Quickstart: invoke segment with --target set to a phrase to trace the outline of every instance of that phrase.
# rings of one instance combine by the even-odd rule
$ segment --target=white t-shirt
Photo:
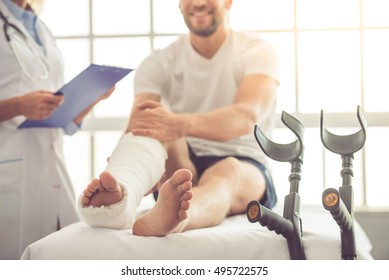
[[[150,93],[160,95],[162,103],[168,106],[175,113],[194,113],[207,112],[233,103],[240,81],[249,74],[262,74],[270,77],[279,82],[277,53],[273,47],[261,39],[258,35],[246,33],[240,33],[230,30],[225,41],[215,55],[210,59],[204,58],[194,50],[189,40],[189,35],[184,35],[180,37],[173,43],[164,49],[155,51],[142,62],[135,74],[134,90],[135,94]],[[192,137],[187,137],[188,142],[195,154],[199,156],[206,155],[223,156],[236,155],[248,157],[264,163],[266,162],[266,157],[261,150],[254,137],[254,127],[253,132],[231,140],[223,142],[214,141]],[[274,124],[275,104],[265,116],[258,121],[259,128],[266,134],[270,133]],[[221,125],[228,126],[229,122],[227,118]]]

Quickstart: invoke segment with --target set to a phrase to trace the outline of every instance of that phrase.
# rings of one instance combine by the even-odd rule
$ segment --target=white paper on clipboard
[[[64,94],[64,103],[54,111],[49,118],[42,120],[26,120],[17,128],[48,127],[63,127],[66,125],[85,109],[94,102],[134,69],[131,69],[91,64],[83,71],[57,91],[56,94]]]

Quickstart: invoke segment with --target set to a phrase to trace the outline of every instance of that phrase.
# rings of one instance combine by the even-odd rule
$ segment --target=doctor
[[[61,96],[54,96],[53,92],[63,85],[63,63],[61,54],[55,43],[54,37],[44,24],[37,17],[29,4],[34,1],[20,0],[0,0],[0,139],[0,259],[19,259],[27,245],[71,223],[78,221],[78,216],[75,209],[75,197],[69,176],[65,167],[63,152],[63,133],[72,134],[76,132],[83,118],[92,108],[94,104],[83,112],[64,128],[42,128],[16,129],[26,119],[43,119],[48,117],[63,101]],[[100,100],[109,96],[110,90]]]

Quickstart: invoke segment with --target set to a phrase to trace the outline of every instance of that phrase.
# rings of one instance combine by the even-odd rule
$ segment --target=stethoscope
[[[42,80],[48,78],[49,74],[48,69],[41,56],[36,49],[36,47],[32,44],[31,40],[22,31],[19,27],[12,23],[8,21],[5,15],[0,11],[0,17],[4,22],[3,28],[5,37],[13,52],[22,70],[27,77],[32,81],[37,81]],[[42,69],[41,73],[37,75],[35,72],[33,73],[27,70],[27,68],[25,64],[21,58],[21,56],[12,42],[11,37],[9,31],[10,28],[12,28],[23,38],[25,42],[32,54],[36,57],[36,61],[37,65]]]

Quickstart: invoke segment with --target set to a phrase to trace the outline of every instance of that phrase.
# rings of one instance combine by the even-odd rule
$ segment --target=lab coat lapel
[[[63,85],[64,81],[64,64],[62,55],[55,43],[56,40],[50,31],[44,23],[39,19],[38,19],[36,23],[36,30],[43,47],[40,47],[44,53],[43,57],[49,71],[49,75],[56,78],[51,80],[54,84],[52,85],[55,91],[56,90]]]

